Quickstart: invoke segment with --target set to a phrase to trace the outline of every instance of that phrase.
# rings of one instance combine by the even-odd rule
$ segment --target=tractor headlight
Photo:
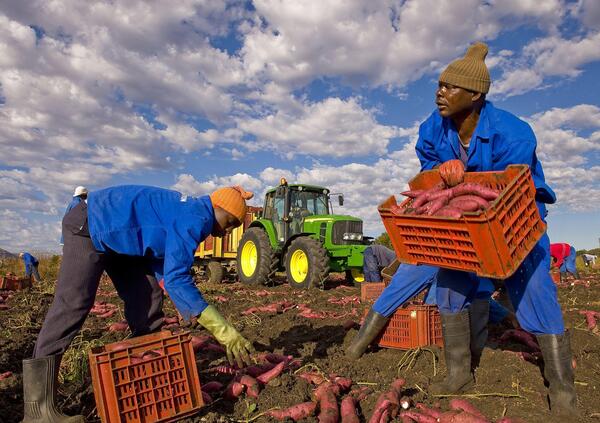
[[[362,240],[363,236],[361,233],[344,233],[342,239],[347,241],[348,240],[354,240],[358,241]]]

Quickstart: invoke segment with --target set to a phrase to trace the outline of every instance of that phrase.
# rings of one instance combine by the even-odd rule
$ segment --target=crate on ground
[[[11,290],[15,291],[24,289],[32,286],[32,282],[31,277],[26,277],[22,278],[14,275],[8,274],[10,275],[0,276],[0,289]]]
[[[203,405],[199,378],[189,332],[178,332],[162,331],[157,333],[134,338],[92,349],[89,354],[89,360],[94,393],[98,414],[103,423],[129,423],[174,422],[196,413]],[[124,346],[123,341],[130,345]]]
[[[431,345],[436,345],[443,348],[443,341],[441,323],[441,318],[437,306],[414,303],[410,303],[404,307],[397,310],[391,317],[388,323],[378,338],[377,342],[379,346],[388,348],[407,349],[411,349]]]
[[[467,212],[460,218],[414,215],[396,215],[390,209],[398,204],[394,196],[390,197],[378,207],[385,227],[400,261],[411,264],[424,264],[475,273],[480,276],[503,279],[513,274],[546,231],[546,225],[541,219],[535,201],[535,189],[529,168],[525,165],[510,165],[504,171],[488,172],[469,172],[465,174],[465,182],[474,182],[498,190],[500,194],[487,209],[479,212]],[[441,179],[437,170],[422,172],[409,182],[411,190],[428,189],[440,183]],[[399,207],[405,207],[411,200],[406,199]]]
[[[361,285],[361,301],[375,301],[380,295],[383,291],[386,285],[384,282],[362,282]]]

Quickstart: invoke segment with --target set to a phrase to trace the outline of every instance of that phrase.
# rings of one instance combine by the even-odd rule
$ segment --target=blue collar
[[[471,139],[473,140],[477,138],[486,141],[490,139],[490,113],[493,113],[493,106],[490,102],[485,101],[480,113],[478,122]],[[460,140],[458,132],[452,120],[447,118],[443,118],[447,123],[450,144],[457,158],[460,158],[460,148],[459,144]],[[471,142],[469,148],[468,155],[470,158],[473,154],[477,143]]]

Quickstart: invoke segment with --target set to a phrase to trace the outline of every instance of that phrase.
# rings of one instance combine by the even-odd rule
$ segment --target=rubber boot
[[[561,416],[573,418],[578,416],[576,396],[574,385],[574,373],[572,365],[572,357],[569,332],[566,332],[562,335],[536,335],[541,350],[544,362],[544,376],[549,384],[549,392],[550,406],[552,413]]]
[[[474,379],[471,372],[470,326],[468,310],[464,310],[458,313],[446,314],[441,314],[442,327],[442,331],[444,342],[444,353],[447,370],[446,378],[442,382],[435,383],[430,386],[430,391],[433,395],[450,394],[455,394],[460,393],[472,387],[474,383]]]
[[[363,324],[360,329],[357,335],[353,340],[351,344],[346,351],[346,356],[353,360],[360,358],[372,341],[377,337],[390,319],[376,312],[371,308],[368,313]]]
[[[479,365],[482,353],[488,338],[488,331],[489,311],[490,307],[489,303],[489,299],[477,299],[472,302],[469,309],[470,333],[471,363],[471,371],[473,372]]]
[[[80,415],[71,417],[62,414],[56,409],[55,402],[55,398],[57,386],[58,372],[60,364],[60,356],[47,356],[42,358],[23,360],[23,380],[24,402],[24,418],[21,423],[85,423],[84,417]]]

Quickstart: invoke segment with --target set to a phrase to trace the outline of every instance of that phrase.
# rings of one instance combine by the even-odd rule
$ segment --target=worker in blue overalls
[[[457,160],[465,163],[466,171],[500,171],[512,164],[525,164],[529,166],[536,189],[536,201],[541,218],[546,216],[546,205],[556,202],[556,195],[546,183],[542,167],[536,156],[536,138],[529,125],[512,114],[494,107],[485,97],[490,85],[489,73],[484,62],[488,50],[486,44],[474,43],[464,57],[453,62],[442,72],[436,94],[437,109],[420,127],[416,150],[421,163],[421,171],[438,167],[443,178],[460,166],[454,166]],[[549,274],[550,260],[548,235],[544,235],[514,274],[504,281],[519,323],[523,329],[536,335],[544,359],[544,375],[549,384],[549,399],[553,413],[571,417],[577,414],[569,334],[565,330],[556,287]],[[479,290],[478,278],[473,274],[441,268],[437,275],[437,303],[441,313],[446,363],[448,373],[445,380],[431,387],[431,393],[455,393],[465,390],[474,383],[470,370],[471,353],[469,346],[470,333],[469,310]]]
[[[88,195],[88,191],[86,187],[82,186],[77,186],[74,191],[72,198],[65,211],[64,216],[73,208],[82,201],[86,201]],[[64,241],[62,233],[59,241],[60,245],[64,245]]]
[[[42,281],[40,276],[38,267],[39,263],[38,259],[26,251],[19,253],[19,257],[23,260],[25,268],[25,277],[33,277],[36,282]]]
[[[164,288],[185,321],[196,322],[206,328],[225,348],[228,359],[240,366],[249,362],[253,347],[237,330],[224,319],[214,306],[208,305],[195,285],[190,272],[197,246],[209,235],[223,236],[242,223],[246,214],[246,200],[253,196],[239,187],[222,188],[207,196],[197,198],[185,196],[176,191],[144,186],[118,186],[90,192],[87,202],[81,201],[66,214],[62,223],[64,242],[63,256],[53,302],[46,316],[35,346],[33,359],[23,360],[23,383],[25,407],[24,423],[39,422],[84,422],[83,416],[69,417],[59,413],[55,408],[56,379],[61,357],[82,326],[94,302],[101,275],[106,270],[125,305],[125,316],[134,337],[161,329],[164,316],[162,309],[163,293],[157,281],[164,277]]]

